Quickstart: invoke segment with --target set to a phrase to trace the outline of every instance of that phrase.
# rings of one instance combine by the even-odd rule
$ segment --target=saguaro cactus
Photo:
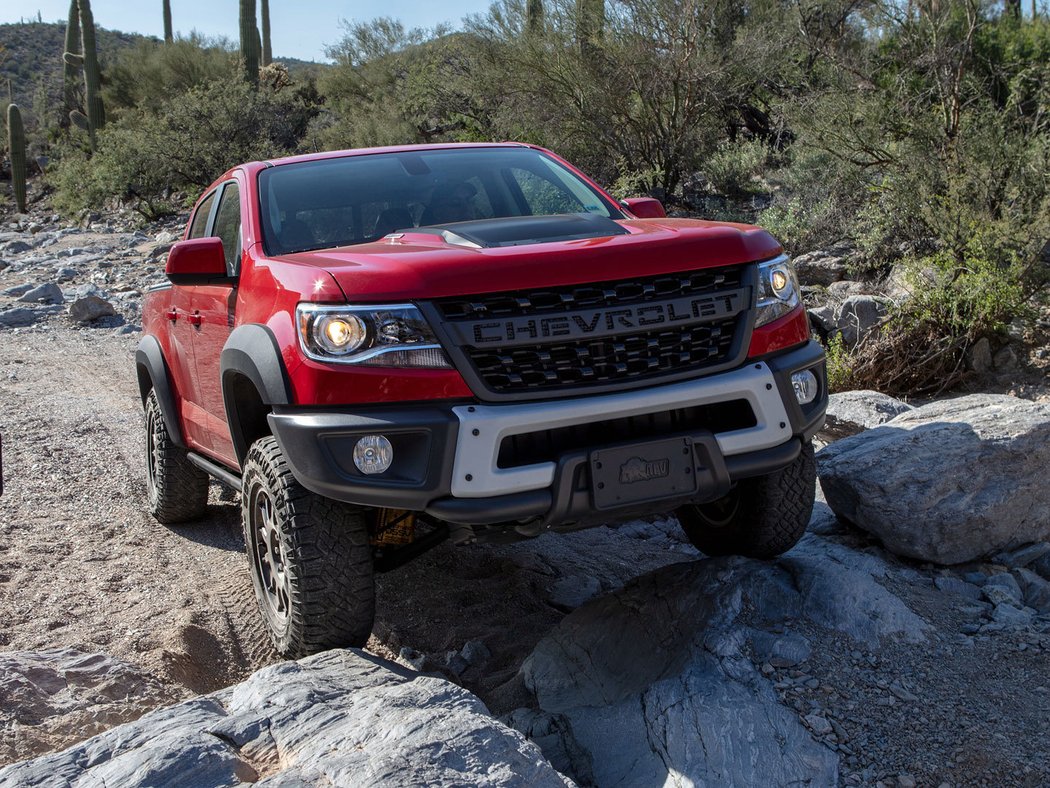
[[[258,45],[259,35],[256,20],[256,9],[255,0],[240,0],[240,50],[241,58],[244,64],[248,80],[254,85],[258,85],[259,59],[260,54]]]
[[[26,168],[26,145],[24,128],[19,108],[13,103],[8,105],[7,118],[10,157],[12,173],[12,182],[16,206],[19,212],[25,213],[27,209]]]
[[[77,0],[71,0],[68,17],[64,52],[75,55],[79,53],[81,44],[81,38],[79,12]],[[77,95],[77,82],[79,78],[79,66],[69,62],[64,62],[64,96],[65,108],[67,113],[76,109],[78,104]]]
[[[536,35],[542,33],[544,28],[544,9],[542,0],[528,0],[526,11],[526,32],[531,35]]]
[[[70,118],[75,125],[88,131],[92,151],[96,150],[96,135],[105,123],[104,110],[100,93],[100,69],[98,64],[94,22],[89,0],[77,0],[80,18],[82,55],[67,51],[63,58],[68,65],[83,68],[85,87],[85,113],[75,110],[70,113]]]
[[[261,0],[261,66],[268,66],[272,61],[271,32],[270,24],[269,0]]]
[[[604,0],[576,0],[576,20],[577,40],[582,50],[586,50],[598,44],[602,36],[605,24],[605,5]]]
[[[163,0],[164,43],[172,43],[173,39],[173,35],[172,18],[170,0]]]

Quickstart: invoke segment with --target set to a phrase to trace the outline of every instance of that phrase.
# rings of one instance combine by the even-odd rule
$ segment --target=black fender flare
[[[171,377],[159,342],[154,336],[146,335],[140,341],[136,351],[136,370],[141,400],[144,406],[151,388],[156,393],[165,426],[170,437],[177,446],[185,447],[181,431],[174,390],[171,384]]]
[[[250,381],[265,406],[288,405],[292,403],[291,387],[277,340],[269,328],[260,324],[245,324],[233,329],[220,354],[220,374],[225,412],[238,462],[243,463],[249,447],[239,417],[239,402],[232,382],[235,377],[242,376]]]

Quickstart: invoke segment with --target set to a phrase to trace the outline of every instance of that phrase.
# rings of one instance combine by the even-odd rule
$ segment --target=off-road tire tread
[[[722,528],[712,528],[703,523],[688,506],[677,512],[684,531],[695,547],[710,556],[739,555],[761,559],[775,558],[791,549],[803,537],[811,517],[815,498],[816,464],[812,442],[805,442],[799,455],[792,464],[775,473],[741,482],[741,502],[734,522]]]
[[[156,460],[153,491],[148,495],[151,513],[157,521],[163,524],[177,524],[199,519],[204,515],[207,507],[209,479],[206,473],[192,464],[187,457],[187,451],[174,443],[166,427],[155,391],[151,390],[147,397],[145,405],[144,427],[147,431],[152,426]]]
[[[244,464],[242,503],[242,521],[247,549],[251,550],[249,510],[252,486],[260,481],[269,487],[282,523],[281,536],[289,562],[291,603],[287,631],[282,633],[267,625],[275,649],[285,658],[300,658],[332,647],[363,646],[371,633],[374,617],[375,599],[372,552],[365,513],[361,508],[328,499],[308,491],[297,482],[275,438],[268,436],[257,440],[250,449]],[[249,554],[248,559],[254,578],[254,558]]]

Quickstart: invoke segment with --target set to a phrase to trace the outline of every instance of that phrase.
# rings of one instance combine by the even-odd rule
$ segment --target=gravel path
[[[0,648],[16,650],[35,650],[61,645],[106,652],[139,664],[172,685],[176,694],[210,691],[240,679],[271,657],[254,636],[254,601],[242,549],[237,504],[220,499],[220,488],[213,487],[207,521],[171,529],[158,524],[146,513],[139,401],[133,374],[133,340],[89,331],[33,329],[4,336],[0,346],[0,431],[3,438],[5,487],[0,503],[0,605],[7,612],[0,627]],[[0,761],[20,752],[19,742],[3,739]]]

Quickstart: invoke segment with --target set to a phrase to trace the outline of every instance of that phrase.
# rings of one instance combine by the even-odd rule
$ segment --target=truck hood
[[[620,234],[485,247],[478,245],[472,233],[456,234],[456,224],[437,228],[417,228],[372,243],[286,255],[274,259],[323,269],[331,274],[349,301],[356,303],[406,301],[624,279],[764,260],[781,253],[781,246],[766,231],[752,226],[685,219],[619,220]]]

